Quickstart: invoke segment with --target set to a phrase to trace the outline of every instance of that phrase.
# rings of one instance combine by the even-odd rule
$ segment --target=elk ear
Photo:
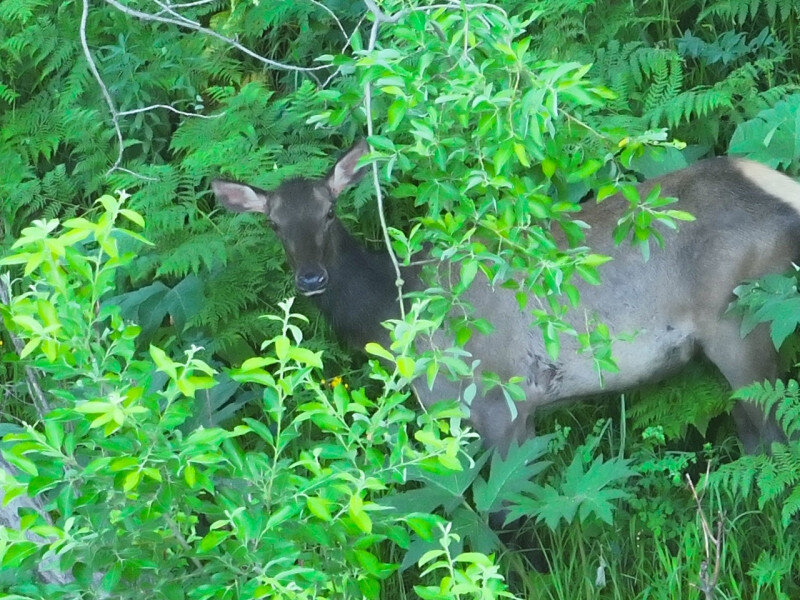
[[[231,210],[237,212],[267,212],[267,196],[262,192],[243,184],[218,179],[212,181],[211,185],[218,201]]]
[[[359,180],[367,171],[367,167],[362,167],[356,170],[356,165],[359,159],[369,151],[369,146],[365,139],[360,139],[338,160],[327,177],[326,182],[334,197],[337,197],[345,188]]]

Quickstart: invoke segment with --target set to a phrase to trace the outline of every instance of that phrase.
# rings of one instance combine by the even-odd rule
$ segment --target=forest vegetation
[[[477,280],[520,281],[519,296],[554,357],[566,335],[578,339],[601,374],[616,368],[613,351],[625,336],[592,319],[577,331],[562,318],[581,304],[572,278],[602,282],[604,258],[581,245],[580,201],[628,190],[614,239],[638,247],[644,258],[660,250],[661,232],[685,218],[667,198],[637,196],[631,184],[718,155],[743,156],[800,177],[800,4],[791,0],[429,0],[193,0],[3,0],[0,4],[0,412],[0,596],[12,599],[312,599],[715,599],[782,600],[800,597],[800,389],[796,377],[800,305],[795,272],[740,285],[733,308],[747,329],[765,323],[786,362],[788,377],[731,391],[712,366],[699,362],[670,379],[621,395],[553,410],[536,421],[537,436],[501,455],[482,447],[456,402],[421,411],[407,384],[443,372],[470,379],[474,366],[459,348],[492,324],[469,315],[448,319],[464,287]],[[217,176],[271,189],[290,177],[323,177],[340,153],[363,137],[370,143],[369,174],[339,199],[336,213],[356,239],[409,265],[424,248],[458,272],[458,285],[419,297],[393,326],[394,343],[355,352],[341,344],[307,299],[298,296],[279,241],[258,215],[229,213],[216,203],[209,183]],[[755,456],[742,453],[729,413],[736,398],[746,398],[775,413],[790,441]],[[413,338],[429,335],[447,320],[454,344],[433,355],[417,355]],[[488,516],[502,508],[526,520],[516,542],[499,537]],[[501,387],[510,406],[521,399],[514,379],[482,382]],[[565,232],[568,248],[555,243],[554,230]],[[465,386],[464,403],[475,396],[475,383]]]

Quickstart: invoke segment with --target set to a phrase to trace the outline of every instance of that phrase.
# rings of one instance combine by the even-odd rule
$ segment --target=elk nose
[[[299,291],[305,295],[312,295],[322,293],[325,289],[328,279],[327,271],[323,269],[314,271],[305,271],[297,274],[296,279],[296,284]]]

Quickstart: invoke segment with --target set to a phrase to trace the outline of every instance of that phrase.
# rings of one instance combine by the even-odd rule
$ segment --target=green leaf
[[[545,348],[549,357],[553,360],[557,360],[560,350],[560,343],[557,332],[552,322],[547,322],[542,329],[542,333],[545,345]]]
[[[474,260],[467,260],[461,264],[459,286],[460,289],[467,289],[472,283],[477,273],[478,267],[478,262]]]
[[[158,368],[165,373],[172,379],[175,380],[178,378],[177,369],[178,363],[173,362],[163,350],[151,344],[149,351],[151,357]]]
[[[3,450],[2,454],[8,463],[24,472],[25,473],[34,477],[39,475],[38,470],[34,462],[22,456],[19,456],[10,452]]]
[[[397,359],[397,365],[398,371],[400,375],[407,379],[413,379],[415,371],[416,363],[414,359],[406,356],[398,356]]]
[[[516,141],[514,144],[514,151],[520,163],[526,168],[530,167],[530,163],[524,146]]]
[[[407,103],[405,98],[397,98],[389,107],[387,110],[387,123],[390,130],[395,130],[400,124],[405,116],[407,109]]]
[[[42,342],[42,338],[34,337],[27,342],[20,353],[20,358],[22,359],[31,354]]]
[[[13,568],[19,567],[25,559],[35,554],[38,549],[37,544],[27,541],[21,541],[9,545],[5,547],[0,558],[0,564],[4,567]]]
[[[209,552],[218,546],[222,542],[230,536],[230,532],[217,529],[211,531],[201,539],[197,547],[197,552],[201,554]]]
[[[118,211],[128,219],[143,229],[145,227],[145,223],[143,217],[138,213],[132,210],[128,209],[121,209]]]
[[[124,479],[123,488],[124,492],[128,492],[138,487],[140,482],[142,473],[138,469],[130,472],[127,475]]]
[[[499,174],[511,156],[514,149],[514,141],[509,140],[500,145],[500,146],[494,153],[492,157],[493,165],[494,163],[495,174]]]
[[[578,451],[564,473],[560,493],[555,487],[531,485],[524,492],[535,500],[533,507],[519,508],[511,511],[509,518],[518,517],[521,512],[528,512],[533,509],[539,521],[544,521],[550,529],[555,530],[562,519],[570,524],[578,515],[582,523],[592,516],[610,524],[614,506],[610,501],[628,496],[628,492],[620,486],[637,473],[629,468],[629,460],[614,458],[604,462],[600,456],[596,458],[587,471],[583,469],[584,464],[582,454]]]
[[[295,361],[304,366],[310,366],[320,369],[323,367],[322,358],[322,352],[313,352],[305,348],[299,347],[291,347],[287,353],[288,358]]]
[[[291,347],[291,343],[288,337],[282,335],[277,337],[273,340],[274,344],[275,354],[279,360],[284,361],[287,359],[288,352]]]
[[[388,350],[384,349],[381,345],[374,342],[370,342],[365,345],[365,351],[369,354],[383,358],[391,362],[395,361],[394,357]]]
[[[530,480],[548,466],[550,461],[538,460],[547,453],[552,436],[537,436],[526,441],[520,446],[513,440],[504,459],[497,451],[493,454],[490,472],[488,480],[476,479],[473,490],[476,508],[482,512],[487,512],[500,509],[503,501],[516,493],[520,493]]]
[[[348,513],[354,524],[363,532],[368,534],[372,532],[372,521],[367,513],[363,508],[363,500],[355,493],[350,499]]]
[[[310,512],[319,519],[326,521],[332,521],[332,516],[328,507],[330,501],[324,498],[317,496],[310,496],[306,498],[306,504]]]

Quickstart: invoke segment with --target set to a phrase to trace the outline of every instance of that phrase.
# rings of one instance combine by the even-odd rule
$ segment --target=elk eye
[[[331,207],[328,212],[327,214],[327,218],[330,220],[334,218],[335,216],[335,211],[333,207]]]
[[[278,226],[275,222],[270,220],[268,223],[270,227],[273,231],[277,231],[278,230]]]

